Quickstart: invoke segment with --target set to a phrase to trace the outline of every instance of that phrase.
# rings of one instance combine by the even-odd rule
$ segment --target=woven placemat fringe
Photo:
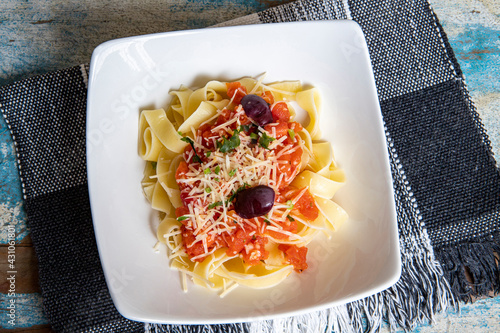
[[[337,311],[326,310],[285,318],[279,318],[272,320],[254,322],[250,324],[250,333],[292,333],[315,332],[332,332],[338,320],[337,318],[339,314]],[[345,306],[341,306],[338,310],[340,312],[343,308],[346,315]],[[342,330],[342,332],[349,332],[349,330]]]
[[[448,310],[453,310],[458,311],[458,304],[447,281],[443,277],[441,267],[429,254],[417,253],[410,258],[403,258],[406,274],[403,274],[398,282],[392,287],[380,294],[381,298],[376,304],[385,304],[386,308],[384,314],[391,330],[401,327],[408,331],[414,330],[419,323],[429,323],[433,322],[433,316],[437,313]],[[373,311],[371,305],[367,304],[368,311],[367,313],[369,327],[369,331],[376,331],[380,327],[381,321],[370,320]],[[378,295],[370,297],[368,300],[362,300],[366,303]]]
[[[213,325],[164,325],[145,323],[145,333],[249,333],[248,328],[246,324],[241,323],[235,324]]]
[[[458,311],[458,304],[447,281],[443,277],[441,267],[429,252],[417,251],[404,256],[403,259],[404,273],[396,284],[385,291],[358,301],[326,310],[293,317],[250,323],[250,333],[279,333],[330,332],[378,332],[385,321],[392,331],[401,328],[408,332],[414,330],[418,324],[432,322],[435,314],[442,311],[449,310]]]
[[[443,265],[444,275],[449,282],[453,291],[461,301],[468,303],[473,301],[479,297],[499,295],[500,291],[500,235],[497,234],[496,237],[492,237],[491,241],[487,242],[463,244],[457,247],[445,247],[435,250],[435,254]]]
[[[221,326],[215,325],[192,326],[186,325],[175,326],[165,325],[146,324],[145,329],[146,333],[188,333],[237,332],[260,333],[292,333],[341,332],[345,333],[376,332],[380,330],[385,321],[392,330],[402,328],[407,332],[414,330],[419,323],[428,323],[433,321],[433,317],[436,313],[450,309],[458,312],[458,303],[453,295],[451,287],[444,278],[441,267],[433,257],[432,252],[417,251],[408,252],[403,257],[404,273],[396,284],[390,288],[382,292],[364,299],[329,309],[286,318],[253,322],[248,324],[234,324]]]

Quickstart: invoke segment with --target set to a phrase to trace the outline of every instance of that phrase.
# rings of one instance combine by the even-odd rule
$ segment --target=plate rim
[[[394,223],[390,224],[391,230],[395,235],[393,241],[398,254],[398,259],[395,263],[397,267],[386,282],[368,291],[363,292],[339,301],[319,305],[276,314],[265,315],[251,318],[245,318],[235,317],[231,319],[197,320],[176,320],[176,318],[169,318],[165,320],[157,320],[136,315],[121,303],[109,283],[109,273],[103,262],[103,255],[100,244],[102,240],[99,231],[99,223],[94,215],[92,198],[93,176],[90,171],[89,164],[93,161],[93,157],[88,153],[89,140],[87,136],[90,129],[88,119],[94,107],[93,101],[94,95],[92,88],[98,78],[95,67],[102,54],[117,44],[132,43],[146,39],[159,38],[168,38],[172,36],[209,34],[216,33],[220,30],[237,30],[259,30],[278,25],[283,26],[303,26],[307,25],[316,26],[335,24],[340,25],[347,24],[362,32],[361,27],[353,20],[324,20],[322,21],[309,21],[274,23],[217,27],[212,27],[200,29],[172,31],[120,38],[104,42],[97,46],[92,54],[89,71],[87,105],[86,138],[86,157],[89,194],[93,226],[99,252],[99,256],[109,292],[115,306],[124,317],[134,320],[145,321],[153,323],[186,324],[212,324],[235,323],[243,321],[263,320],[277,318],[323,310],[329,307],[341,305],[373,295],[394,285],[400,279],[402,265],[400,257],[399,237],[397,227],[397,215],[394,202],[392,200],[392,211],[394,215]],[[368,58],[368,64],[371,71],[371,78],[377,101],[376,107],[380,110],[371,63]],[[394,198],[393,188],[391,185],[388,189]],[[387,153],[386,158],[388,167],[390,157]]]

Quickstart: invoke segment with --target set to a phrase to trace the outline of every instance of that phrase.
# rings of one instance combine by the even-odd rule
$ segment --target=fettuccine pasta
[[[154,209],[160,212],[161,222],[157,230],[158,242],[167,246],[171,267],[181,272],[184,291],[188,278],[197,285],[218,291],[221,297],[238,286],[265,288],[277,285],[294,271],[301,272],[307,268],[307,246],[317,234],[335,232],[348,218],[347,214],[332,198],[345,181],[344,172],[335,164],[331,143],[321,141],[320,122],[321,99],[317,88],[304,89],[299,81],[287,81],[269,84],[252,78],[245,78],[231,82],[210,81],[204,87],[193,90],[183,86],[178,90],[170,92],[173,100],[168,109],[144,110],[140,113],[139,132],[139,154],[146,162],[142,184],[144,194]],[[296,123],[293,105],[297,105],[308,113],[308,124]]]

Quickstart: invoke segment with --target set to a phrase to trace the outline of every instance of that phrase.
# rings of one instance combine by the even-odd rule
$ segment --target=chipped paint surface
[[[500,2],[492,0],[430,0],[431,4],[446,32],[451,45],[466,79],[467,84],[473,100],[480,115],[492,145],[492,149],[498,165],[500,160]]]
[[[460,311],[456,312],[449,312],[436,315],[432,324],[424,323],[418,326],[412,333],[461,333],[466,332],[483,333],[500,332],[500,296],[492,299],[485,299],[479,300],[472,304],[461,305]],[[391,332],[386,324],[380,332],[381,333]],[[400,329],[392,333],[407,333]]]
[[[36,325],[50,324],[43,311],[42,298],[39,293],[20,294],[16,294],[16,297],[11,297],[6,294],[0,293],[0,307],[2,310],[0,313],[0,327],[6,329],[19,328],[27,328]],[[9,306],[12,307],[11,299],[15,300],[14,304],[15,304],[14,320],[12,321],[10,314]]]
[[[0,244],[7,244],[10,239],[7,232],[7,226],[14,227],[15,231],[15,236],[16,242],[20,242],[23,238],[27,236],[29,232],[29,228],[27,228],[25,221],[26,221],[23,208],[21,201],[17,201],[15,206],[11,206],[10,204],[6,203],[0,203]]]
[[[7,232],[7,225],[15,227],[16,241],[18,242],[28,235],[29,230],[26,224],[26,217],[23,206],[22,197],[17,166],[16,154],[14,146],[4,119],[0,116],[0,244],[6,244],[9,238]]]
[[[270,0],[266,1],[248,0],[219,0],[215,1],[205,0],[168,0],[164,1],[150,0],[137,1],[133,0],[96,0],[88,1],[66,0],[33,0],[28,2],[19,0],[2,0],[0,4],[0,23],[1,39],[0,56],[2,60],[0,68],[0,86],[33,75],[49,72],[83,63],[89,63],[93,49],[105,41],[122,37],[175,30],[202,28],[262,10],[292,0]]]

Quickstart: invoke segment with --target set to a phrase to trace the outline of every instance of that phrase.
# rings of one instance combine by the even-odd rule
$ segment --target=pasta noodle
[[[331,143],[319,141],[321,137],[319,126],[321,99],[317,88],[303,89],[300,81],[288,81],[266,84],[252,78],[244,78],[229,82],[210,81],[204,87],[193,90],[182,85],[179,90],[169,92],[173,99],[168,109],[144,110],[140,113],[139,130],[139,156],[146,161],[142,184],[144,195],[161,217],[157,232],[158,241],[167,247],[171,267],[181,272],[184,291],[188,277],[197,285],[217,291],[221,298],[237,287],[267,288],[278,284],[294,271],[300,272],[307,268],[307,246],[319,232],[333,233],[348,219],[347,213],[332,198],[345,181],[344,172],[335,165]],[[261,124],[256,115],[251,115],[242,101],[250,95],[259,101],[263,100],[272,119]],[[248,207],[247,197],[259,189],[259,206],[272,192],[272,198],[264,214],[252,211],[263,207]],[[292,106],[293,100],[309,115],[309,122],[305,125],[294,121],[295,111]],[[252,212],[251,217],[245,210]]]

